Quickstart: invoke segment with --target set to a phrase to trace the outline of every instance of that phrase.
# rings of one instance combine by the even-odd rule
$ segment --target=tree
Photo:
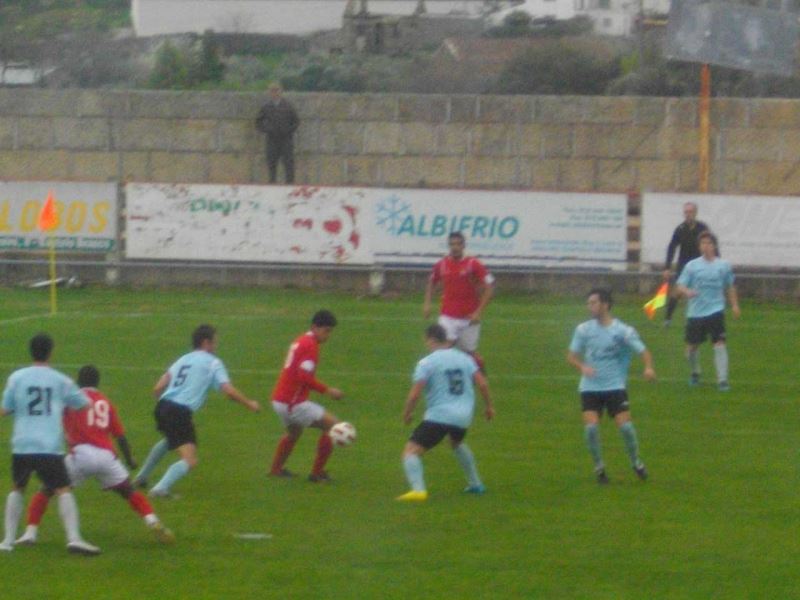
[[[156,54],[155,64],[150,76],[148,85],[152,88],[159,89],[185,89],[189,87],[189,65],[185,56],[178,48],[168,41],[160,46]]]

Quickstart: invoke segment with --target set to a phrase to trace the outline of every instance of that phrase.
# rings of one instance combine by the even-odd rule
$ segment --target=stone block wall
[[[695,191],[697,187],[697,102],[693,99],[615,97],[566,97],[325,94],[289,94],[303,120],[296,140],[298,184],[525,189],[576,191]],[[262,138],[252,123],[265,96],[253,93],[0,89],[0,179],[10,179],[224,183],[263,183],[267,180]],[[717,99],[712,102],[711,192],[795,194],[800,185],[800,100]]]

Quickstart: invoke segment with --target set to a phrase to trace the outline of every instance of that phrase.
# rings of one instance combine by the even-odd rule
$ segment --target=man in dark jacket
[[[266,135],[266,156],[270,183],[275,183],[277,178],[277,168],[279,161],[283,162],[286,183],[294,183],[294,157],[293,136],[299,125],[299,119],[297,113],[291,103],[282,96],[283,91],[281,85],[273,82],[269,87],[270,100],[260,109],[256,122],[257,129]]]
[[[684,221],[677,226],[668,245],[666,257],[665,268],[663,275],[664,281],[669,281],[672,275],[671,266],[675,253],[679,247],[676,275],[676,279],[680,276],[683,269],[688,262],[700,256],[698,236],[709,229],[704,222],[697,220],[698,206],[692,202],[686,202],[683,207]],[[672,293],[668,301],[665,319],[665,325],[669,325],[678,302],[678,296]]]

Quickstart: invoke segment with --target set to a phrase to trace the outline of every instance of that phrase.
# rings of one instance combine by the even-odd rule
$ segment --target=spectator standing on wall
[[[283,88],[278,82],[272,82],[269,87],[269,99],[261,108],[256,120],[256,126],[258,130],[266,135],[266,157],[269,173],[269,183],[275,183],[277,179],[277,169],[279,161],[283,163],[285,179],[286,183],[294,183],[294,151],[293,136],[299,125],[299,118],[293,105],[283,97]]]
[[[698,206],[692,202],[686,202],[683,206],[684,221],[679,224],[674,231],[667,248],[665,267],[663,278],[665,282],[669,282],[672,276],[671,265],[676,252],[679,248],[675,279],[680,277],[683,270],[688,262],[700,256],[700,252],[698,239],[701,233],[710,230],[704,222],[697,220]],[[668,301],[665,322],[665,326],[669,326],[679,298],[678,294],[672,293]]]

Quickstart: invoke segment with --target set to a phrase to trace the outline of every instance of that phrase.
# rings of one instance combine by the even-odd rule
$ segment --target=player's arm
[[[738,293],[735,286],[731,285],[726,289],[728,300],[731,306],[732,313],[735,318],[739,318],[741,314],[740,308],[738,300]]]
[[[153,389],[153,393],[156,399],[159,400],[169,384],[171,380],[171,377],[169,371],[166,371],[157,382]]]
[[[248,398],[229,382],[225,382],[220,386],[220,390],[232,400],[240,404],[254,412],[259,412],[261,409],[259,402]]]
[[[479,300],[479,304],[475,311],[470,316],[470,320],[473,324],[479,322],[483,311],[490,301],[494,293],[494,283],[492,278],[491,283],[481,282],[481,294]]]
[[[423,307],[423,315],[426,319],[430,317],[433,294],[436,284],[434,280],[433,273],[428,279],[425,290],[424,300]]]
[[[407,396],[403,412],[403,422],[407,424],[411,422],[414,410],[422,394],[426,382],[424,379],[413,384]]]
[[[115,437],[116,443],[127,465],[131,469],[136,469],[138,465],[132,456],[130,446],[125,435],[120,435]]]
[[[473,376],[473,380],[480,392],[485,404],[485,415],[487,420],[491,420],[495,415],[495,411],[491,397],[487,379],[480,371],[476,371]]]
[[[643,376],[646,380],[650,381],[655,380],[656,376],[653,365],[653,361],[651,353],[646,347],[640,354],[644,364]]]
[[[663,275],[665,279],[669,279],[671,275],[671,267],[677,247],[679,246],[678,228],[676,228],[668,245],[667,250],[664,271]]]
[[[567,362],[575,368],[583,375],[587,377],[593,377],[595,374],[595,369],[582,361],[581,357],[577,352],[569,351],[566,358]]]
[[[298,359],[299,363],[296,369],[296,379],[306,386],[310,389],[316,391],[321,394],[325,394],[337,400],[343,398],[344,394],[340,389],[329,386],[316,378],[315,372],[316,368],[316,363],[313,357],[309,355],[307,358]]]

